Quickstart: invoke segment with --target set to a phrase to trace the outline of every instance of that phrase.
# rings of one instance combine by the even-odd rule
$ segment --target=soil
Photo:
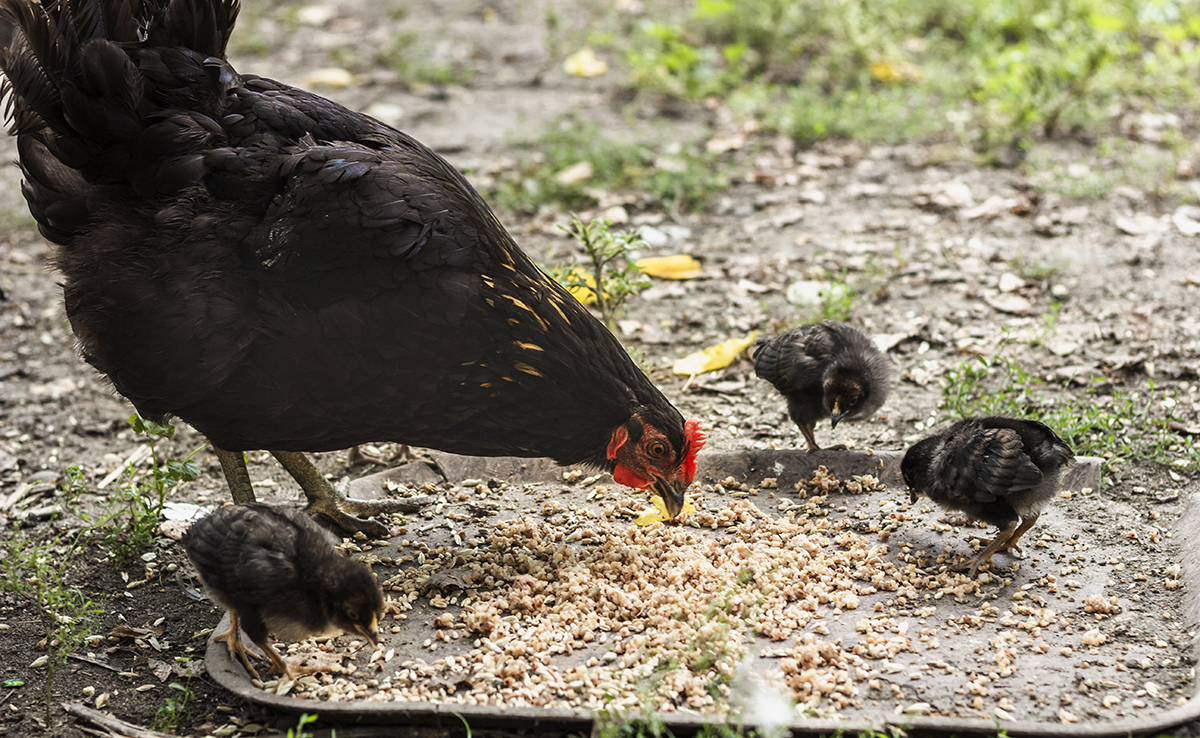
[[[482,11],[476,3],[435,0],[411,6],[403,18],[367,2],[259,9],[238,34],[252,34],[270,53],[232,55],[237,68],[298,84],[328,63],[330,48],[358,49],[348,66],[359,76],[352,87],[316,90],[357,110],[371,110],[433,147],[481,183],[514,164],[513,142],[530,138],[563,112],[578,112],[618,136],[664,126],[680,139],[720,138],[741,175],[703,213],[668,213],[637,193],[605,193],[602,213],[656,237],[647,254],[691,253],[704,264],[703,279],[659,282],[632,300],[620,324],[621,340],[642,354],[653,378],[686,416],[701,418],[710,436],[709,452],[804,447],[778,396],[756,377],[744,356],[724,370],[687,379],[669,372],[674,359],[736,334],[773,334],[813,317],[813,308],[788,302],[787,288],[798,279],[842,278],[855,287],[851,318],[884,340],[894,367],[892,393],[882,411],[864,422],[816,430],[821,444],[900,451],[950,417],[939,407],[944,374],[966,359],[1003,350],[1048,384],[1083,398],[1090,381],[1098,403],[1118,392],[1156,390],[1173,399],[1180,435],[1199,433],[1200,267],[1188,212],[1135,187],[1115,186],[1097,198],[1066,198],[1048,191],[1021,171],[981,167],[967,151],[939,144],[880,146],[838,141],[806,149],[740,129],[718,110],[680,108],[655,99],[629,100],[614,72],[591,81],[566,76],[550,53],[543,5],[501,2]],[[99,550],[82,558],[70,580],[100,606],[94,640],[56,674],[47,718],[44,669],[34,666],[44,634],[34,605],[18,595],[0,594],[0,681],[16,684],[0,690],[0,735],[84,735],[84,729],[58,703],[94,704],[134,724],[152,726],[176,683],[187,683],[191,699],[175,732],[186,735],[229,735],[296,726],[294,716],[246,704],[198,670],[219,611],[188,596],[196,587],[179,544],[166,535],[151,550],[117,566]],[[21,213],[18,168],[0,172],[0,210],[7,214],[0,244],[0,522],[6,539],[20,526],[33,536],[59,536],[81,525],[52,485],[68,466],[83,468],[88,488],[81,501],[94,507],[108,493],[97,486],[140,442],[125,423],[133,408],[76,356],[46,244]],[[1199,486],[1194,470],[1133,461],[1104,471],[1104,483],[1089,501],[1073,501],[1079,529],[1056,532],[1060,539],[1077,538],[1098,551],[1121,544],[1130,552],[1125,567],[1151,575],[1148,582],[1120,584],[1121,597],[1153,593],[1188,541],[1176,525]],[[467,86],[413,86],[366,56],[402,31],[413,32],[416,45],[444,63],[469,64],[477,73]],[[569,215],[547,207],[538,213],[501,215],[518,241],[540,262],[572,250],[558,227]],[[215,456],[199,452],[200,478],[173,493],[171,501],[215,505],[229,497]],[[250,453],[250,474],[263,501],[296,502],[300,490],[265,453]],[[1090,147],[1064,140],[1053,147],[1065,172],[1103,174],[1111,164]],[[378,471],[377,465],[349,464],[345,452],[317,455],[321,469],[336,478]],[[181,423],[174,439],[158,444],[159,457],[185,457],[205,441]],[[1161,606],[1188,638],[1196,624],[1178,596]],[[586,6],[561,14],[568,40],[590,21]],[[4,160],[16,157],[12,139],[3,140]],[[1127,546],[1131,530],[1141,535],[1139,546]]]

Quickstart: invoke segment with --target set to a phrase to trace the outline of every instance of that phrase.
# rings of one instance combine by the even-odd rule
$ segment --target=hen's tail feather
[[[48,127],[59,136],[78,136],[122,138],[141,125],[141,74],[129,55],[137,47],[176,49],[190,57],[222,57],[240,8],[238,0],[31,0],[0,0],[0,22],[11,26],[10,40],[0,50],[0,69],[6,77],[0,90],[7,99],[6,112],[12,121],[11,132],[18,135],[36,132]],[[173,66],[168,53],[144,72],[150,77],[164,78]]]

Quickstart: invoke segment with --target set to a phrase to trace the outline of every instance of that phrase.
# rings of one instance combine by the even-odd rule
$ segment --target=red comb
[[[683,464],[683,470],[686,481],[689,485],[693,480],[696,470],[696,456],[707,440],[706,434],[700,430],[700,422],[694,418],[685,422],[685,433],[689,446]]]

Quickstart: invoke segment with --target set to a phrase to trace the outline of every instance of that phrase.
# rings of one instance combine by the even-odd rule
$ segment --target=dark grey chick
[[[914,504],[922,493],[944,508],[964,512],[968,517],[999,527],[1001,532],[978,555],[956,568],[969,571],[971,577],[999,551],[1009,551],[1019,555],[1018,541],[1036,522],[1041,511],[1057,492],[1063,475],[1074,463],[1073,451],[1052,429],[1040,422],[1002,417],[963,419],[942,432],[919,441],[906,452],[900,467]]]
[[[284,640],[293,641],[320,634],[344,632],[363,636],[377,645],[377,627],[385,604],[374,574],[364,565],[341,555],[333,548],[334,537],[301,512],[278,510],[258,505],[225,506],[193,524],[182,537],[182,542],[210,596],[230,611],[229,631],[212,639],[227,641],[231,660],[236,656],[255,679],[258,675],[248,659],[251,654],[241,642],[238,626],[266,654],[274,670],[287,677],[300,670],[291,669],[268,640],[269,631]]]
[[[841,420],[856,420],[868,417],[882,406],[889,392],[890,362],[869,337],[856,327],[843,323],[827,321],[797,328],[773,338],[760,340],[754,349],[755,372],[761,378],[771,383],[787,400],[789,415],[801,430],[811,451],[819,448],[814,435],[815,423],[828,416],[834,429]]]

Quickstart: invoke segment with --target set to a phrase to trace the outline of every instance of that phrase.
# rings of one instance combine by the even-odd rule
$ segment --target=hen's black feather
[[[361,635],[376,642],[376,628],[385,603],[374,575],[362,564],[339,555],[333,547],[333,538],[304,515],[253,505],[224,506],[189,527],[181,540],[210,596],[231,612],[230,649],[236,653],[237,625],[277,664],[282,664],[267,638],[269,632],[285,640],[301,640],[309,636],[340,631]],[[249,671],[253,671],[240,653]]]
[[[1002,531],[990,547],[972,562],[972,573],[996,551],[1015,548],[1018,539],[1036,520],[1041,511],[1057,492],[1063,475],[1074,462],[1073,450],[1051,429],[1041,422],[1001,417],[962,419],[940,433],[919,441],[905,453],[900,468],[914,502],[922,493],[944,508],[961,511],[971,518],[999,527]]]
[[[393,441],[465,454],[535,456],[613,469],[610,441],[619,427],[655,427],[670,444],[669,458],[682,465],[692,443],[681,416],[630,359],[615,338],[571,296],[530,262],[469,183],[442,158],[409,136],[308,92],[233,70],[222,55],[238,11],[238,0],[2,0],[0,10],[17,31],[0,56],[25,178],[24,194],[43,234],[56,244],[68,316],[84,357],[147,417],[178,416],[207,436],[219,450],[327,451],[374,441]],[[224,462],[233,481],[240,455]]]
[[[840,420],[859,420],[870,416],[882,406],[889,392],[890,362],[872,340],[856,327],[843,323],[829,321],[797,328],[773,338],[760,340],[754,349],[755,373],[771,384],[786,398],[789,415],[803,433],[810,449],[818,449],[814,433],[815,423],[828,416],[835,428]]]

